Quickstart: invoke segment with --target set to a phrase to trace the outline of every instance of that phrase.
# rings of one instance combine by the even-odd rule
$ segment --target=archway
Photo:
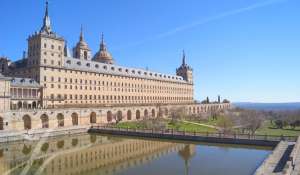
[[[77,113],[73,113],[71,114],[72,122],[73,127],[74,126],[78,125],[78,114]]]
[[[90,123],[96,123],[96,113],[94,112],[93,111],[90,115]]]
[[[138,110],[136,110],[136,119],[139,120],[140,118],[140,111]]]
[[[155,119],[155,109],[152,109],[151,114],[153,119],[154,117]]]
[[[64,115],[60,113],[57,115],[58,127],[64,127]]]
[[[0,117],[0,130],[3,130],[4,128],[3,119],[4,118]]]
[[[31,119],[29,115],[26,115],[24,116],[23,117],[24,129],[27,130],[31,129]]]
[[[107,121],[110,122],[112,121],[112,113],[113,112],[109,111],[107,113]]]
[[[144,118],[147,118],[148,116],[148,110],[146,108],[144,111]]]
[[[49,128],[49,119],[47,115],[45,114],[44,114],[40,117],[42,124],[42,128]]]
[[[122,121],[122,117],[123,119],[122,115],[122,111],[118,111],[117,114],[117,119],[118,121]]]
[[[20,100],[17,104],[17,108],[20,109],[22,108],[22,102]]]
[[[34,101],[32,104],[32,108],[34,109],[37,108],[37,103]]]
[[[165,116],[169,116],[168,115],[169,112],[167,108],[165,110]]]
[[[131,110],[128,110],[127,113],[127,120],[131,120],[132,116]]]

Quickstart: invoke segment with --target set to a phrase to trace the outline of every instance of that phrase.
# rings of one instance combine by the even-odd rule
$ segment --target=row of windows
[[[193,93],[189,91],[185,91],[167,90],[159,90],[148,88],[149,89],[139,88],[122,88],[104,87],[80,86],[74,85],[76,86],[70,85],[69,86],[67,85],[61,86],[59,83],[57,86],[58,89],[64,88],[65,89],[72,89],[74,88],[76,90],[92,90],[107,91],[124,92],[139,92],[156,93],[161,93],[178,94],[187,94],[190,92],[191,95]],[[53,89],[55,88],[55,85],[53,84],[52,83],[50,87]],[[45,89],[47,86],[47,84],[44,84]]]
[[[81,100],[192,100],[192,98],[190,97],[170,97],[152,96],[122,96],[104,95],[75,95],[69,94],[71,95],[63,94],[65,95],[58,94],[55,99],[55,95],[51,93],[50,98],[52,100],[57,99],[66,100],[70,99],[71,100],[75,99],[76,100],[80,99]]]
[[[158,86],[143,84],[138,84],[118,82],[119,83],[115,82],[104,81],[88,80],[67,78],[63,78],[64,82],[67,83],[73,84],[74,83],[82,85],[89,85],[102,86],[121,87],[127,87],[148,89],[163,90],[183,91],[187,91],[191,89],[185,88],[168,87],[162,86]],[[57,81],[58,83],[62,82],[62,78],[58,76]],[[51,80],[51,82],[55,82],[55,79],[52,75]],[[44,79],[45,83],[47,81],[47,77],[45,76],[44,75]],[[55,85],[51,85],[52,88]],[[67,88],[66,84],[65,87]],[[72,87],[72,85],[69,86]],[[70,89],[72,89],[71,87]]]

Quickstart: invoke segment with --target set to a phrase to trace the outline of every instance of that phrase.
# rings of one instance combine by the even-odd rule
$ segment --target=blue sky
[[[220,95],[233,101],[270,102],[291,102],[300,101],[300,25],[299,21],[300,13],[300,1],[294,0],[162,0],[49,0],[50,15],[54,31],[65,38],[68,42],[69,47],[73,47],[78,41],[81,23],[83,26],[86,40],[94,53],[98,50],[101,33],[103,32],[110,51],[119,65],[123,65],[143,68],[147,67],[151,70],[174,74],[176,67],[180,66],[182,50],[186,49],[187,61],[194,69],[195,94],[196,98],[201,100],[208,96],[213,99]],[[27,36],[40,29],[44,12],[44,0],[0,0],[0,55],[5,55],[14,60],[19,59],[22,55],[22,51],[27,49]]]

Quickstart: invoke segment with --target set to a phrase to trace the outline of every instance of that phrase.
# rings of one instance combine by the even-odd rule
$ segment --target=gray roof
[[[144,69],[136,68],[132,68],[115,65],[102,63],[94,61],[88,60],[81,60],[76,58],[66,57],[65,59],[65,63],[64,67],[70,69],[84,71],[88,71],[107,74],[118,75],[130,77],[141,78],[157,80],[168,81],[182,83],[188,83],[180,76],[172,75],[149,71]]]
[[[10,80],[10,78],[8,77],[6,77],[0,73],[0,80]]]
[[[11,86],[18,87],[24,87],[39,88],[42,86],[34,80],[33,79],[25,78],[12,78],[11,81]]]

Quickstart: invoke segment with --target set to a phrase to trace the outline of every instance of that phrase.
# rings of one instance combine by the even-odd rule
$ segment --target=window
[[[87,60],[88,54],[87,56],[87,51],[84,51],[84,59]]]

